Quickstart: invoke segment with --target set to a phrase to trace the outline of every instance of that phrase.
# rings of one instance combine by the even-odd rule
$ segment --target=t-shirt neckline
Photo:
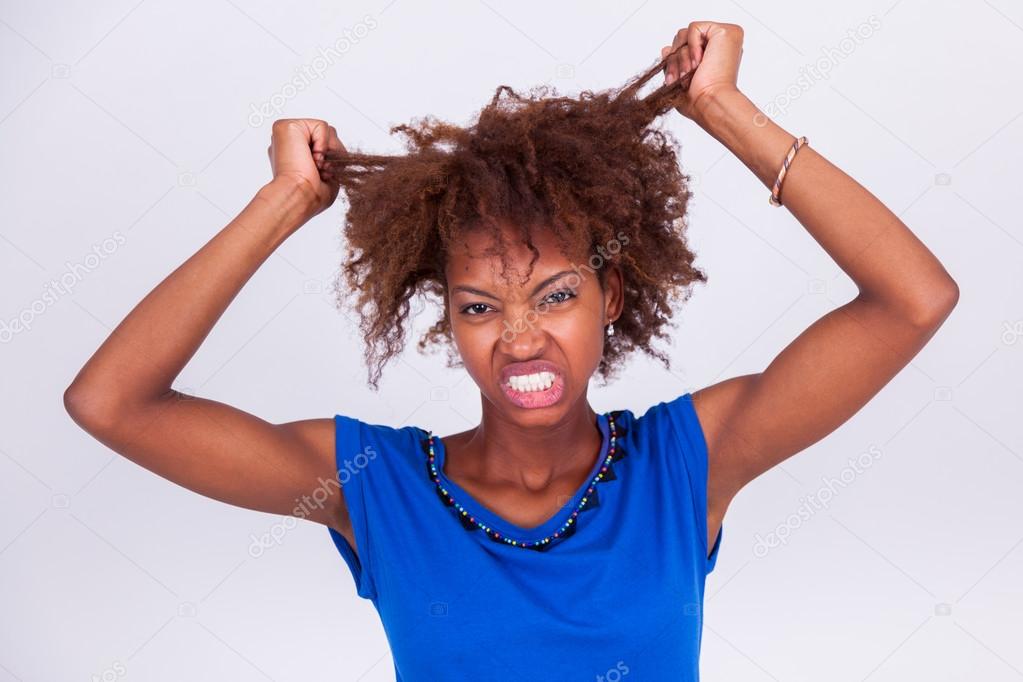
[[[540,525],[532,528],[524,528],[509,521],[487,508],[445,474],[446,448],[440,436],[434,437],[435,447],[434,454],[437,477],[455,500],[474,517],[508,538],[529,542],[539,540],[549,535],[566,523],[576,509],[603,465],[608,453],[610,442],[610,431],[607,413],[598,413],[596,422],[602,436],[602,442],[600,451],[587,477],[571,498],[551,517]]]

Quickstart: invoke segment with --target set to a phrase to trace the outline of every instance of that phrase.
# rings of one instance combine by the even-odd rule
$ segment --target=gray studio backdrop
[[[135,680],[391,680],[394,669],[373,605],[356,597],[351,577],[323,527],[206,500],[123,459],[81,431],[62,409],[62,392],[82,364],[138,300],[227,223],[270,177],[265,151],[274,118],[328,118],[349,146],[394,153],[403,149],[388,127],[427,114],[465,123],[502,82],[519,88],[547,82],[566,93],[615,85],[652,63],[677,29],[698,18],[735,22],[747,29],[739,87],[790,132],[801,136],[891,207],[941,259],[962,288],[960,304],[934,339],[875,399],[835,433],[749,485],[728,510],[719,562],[708,583],[702,669],[707,680],[785,681],[1021,680],[1020,613],[1023,609],[1023,425],[1019,388],[1023,365],[1023,226],[1019,217],[1023,49],[1023,10],[1016,2],[731,2],[499,3],[471,0],[428,7],[404,0],[283,3],[247,0],[18,3],[0,3],[0,272],[0,420],[0,681]],[[471,379],[412,349],[388,370],[379,394],[366,389],[358,329],[332,306],[332,285],[342,254],[340,202],[289,239],[241,292],[175,385],[181,390],[227,402],[274,422],[346,413],[375,423],[416,424],[447,435],[478,423],[479,395]],[[681,140],[683,167],[694,176],[691,238],[710,280],[679,313],[671,373],[640,357],[609,387],[591,386],[593,407],[637,410],[728,377],[758,371],[810,323],[855,294],[852,284],[785,209],[769,207],[766,187],[705,132],[673,112],[666,124]],[[423,330],[436,312],[430,306],[415,321]],[[534,679],[525,653],[522,679]]]

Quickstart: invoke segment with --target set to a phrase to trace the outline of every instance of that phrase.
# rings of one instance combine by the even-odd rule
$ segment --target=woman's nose
[[[510,312],[502,320],[501,340],[505,350],[512,357],[532,357],[539,354],[543,349],[546,343],[546,334],[543,328],[540,313],[534,309]]]

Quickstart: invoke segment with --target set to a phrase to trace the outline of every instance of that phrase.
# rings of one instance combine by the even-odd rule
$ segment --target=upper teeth
[[[543,371],[534,374],[513,376],[509,378],[509,383],[512,388],[521,392],[532,391],[545,390],[553,384],[555,376],[553,372]]]

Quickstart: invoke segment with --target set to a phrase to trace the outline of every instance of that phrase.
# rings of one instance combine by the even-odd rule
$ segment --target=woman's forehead
[[[557,271],[568,269],[585,262],[584,258],[573,260],[561,251],[563,246],[551,229],[534,229],[530,235],[537,254],[527,246],[522,230],[502,229],[503,244],[492,232],[479,230],[469,233],[448,253],[446,267],[449,281],[467,279],[505,282],[501,274],[504,269],[509,279],[520,282],[529,272],[530,280],[541,279]],[[535,258],[530,272],[530,265]]]

